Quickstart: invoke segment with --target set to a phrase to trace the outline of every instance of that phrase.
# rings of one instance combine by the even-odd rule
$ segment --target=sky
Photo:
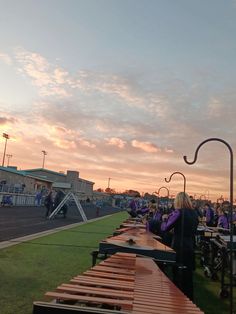
[[[95,182],[94,189],[108,187],[120,192],[129,189],[152,193],[165,185],[172,195],[183,190],[183,177],[175,174],[169,184],[164,181],[174,172],[182,172],[186,178],[186,191],[192,195],[216,199],[222,196],[229,198],[229,149],[222,143],[215,141],[204,144],[199,151],[197,162],[193,165],[187,165],[182,158],[185,154],[191,162],[197,147],[202,141],[211,138],[221,138],[236,150],[236,38],[236,0],[230,0],[70,0],[12,1],[0,1],[0,132],[9,134],[6,153],[13,156],[7,158],[5,163],[22,169],[41,168],[43,159],[42,149],[46,151],[45,168],[56,171],[77,170],[81,178]],[[5,139],[0,136],[0,158],[3,159]],[[166,191],[161,189],[163,196]]]

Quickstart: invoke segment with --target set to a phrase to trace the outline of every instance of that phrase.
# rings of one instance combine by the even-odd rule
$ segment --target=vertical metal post
[[[110,187],[110,182],[111,178],[108,178],[108,190]]]
[[[198,152],[201,146],[208,142],[213,141],[217,141],[222,143],[226,145],[229,151],[230,155],[230,179],[229,177],[230,193],[230,314],[233,314],[233,152],[231,146],[225,141],[219,138],[210,138],[206,140],[199,144],[195,152],[194,160],[190,163],[187,159],[187,156],[183,156],[185,162],[190,165],[194,164],[197,160],[198,154]]]
[[[167,193],[167,206],[169,202],[169,193],[170,195],[169,190],[167,187],[163,186],[159,188],[157,192],[153,192],[156,194],[157,194],[158,199],[158,203],[159,203],[160,195],[159,196],[161,189],[166,189]]]
[[[180,283],[181,287],[183,284],[183,272],[185,271],[186,267],[183,263],[183,246],[184,228],[184,213],[182,213],[181,216],[181,231],[180,248],[180,265],[178,266],[180,273],[181,278]],[[170,179],[165,178],[165,180],[168,184],[171,180],[173,175],[174,175],[178,174],[182,176],[184,180],[184,197],[185,199],[186,183],[186,179],[185,175],[181,172],[180,172],[176,171],[178,172],[173,172],[169,178]]]
[[[173,175],[178,174],[179,174],[183,177],[184,181],[184,194],[186,190],[186,179],[185,175],[181,172],[173,172],[169,178],[170,179],[165,178],[165,182],[169,183],[171,180]]]
[[[155,192],[158,196],[159,198],[159,194],[161,190],[162,189],[166,189],[167,193],[167,197],[169,198],[169,189],[167,187],[163,186],[159,188],[157,192]]]

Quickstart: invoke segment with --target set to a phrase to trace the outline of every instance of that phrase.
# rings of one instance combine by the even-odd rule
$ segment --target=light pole
[[[169,189],[167,187],[163,186],[159,188],[157,192],[153,192],[158,195],[158,198],[161,190],[161,189],[165,189],[167,192],[167,198],[169,198]]]
[[[200,143],[196,149],[194,157],[194,160],[190,162],[190,161],[187,160],[187,156],[183,156],[185,162],[190,165],[194,164],[197,160],[199,150],[205,143],[215,141],[220,142],[225,145],[228,149],[229,153],[229,170],[230,174],[229,179],[229,184],[230,204],[230,216],[229,214],[230,222],[230,313],[233,314],[234,310],[233,295],[233,233],[234,229],[233,220],[233,151],[231,147],[227,142],[222,139],[218,138],[209,138]]]
[[[177,172],[173,172],[169,178],[170,179],[165,178],[165,182],[169,183],[171,180],[173,175],[178,174],[179,174],[183,177],[184,181],[184,194],[186,190],[186,179],[185,175],[181,172],[175,171]]]
[[[5,139],[5,143],[3,157],[2,163],[2,167],[4,167],[5,157],[6,154],[7,140],[10,138],[8,134],[4,133],[3,132],[3,136]]]
[[[12,159],[12,155],[10,154],[6,154],[7,160],[8,158],[7,167],[9,166],[9,161],[11,157]]]
[[[178,267],[180,271],[180,282],[183,289],[183,274],[184,270],[186,267],[187,266],[183,265],[183,253],[184,231],[184,214],[182,214],[181,217],[181,225],[180,242],[180,263],[178,266]],[[169,183],[174,175],[178,174],[182,176],[184,181],[183,192],[183,197],[185,200],[186,186],[186,178],[184,174],[182,172],[176,171],[177,172],[173,172],[170,176],[169,179],[165,178],[165,182]]]
[[[167,206],[168,208],[169,198],[169,189],[167,187],[163,186],[159,188],[157,192],[153,192],[158,195],[158,201],[160,199],[160,195],[159,195],[161,190],[164,189],[167,191]]]
[[[44,170],[45,159],[45,155],[46,157],[47,153],[45,150],[42,150],[43,156],[43,160],[42,167]]]

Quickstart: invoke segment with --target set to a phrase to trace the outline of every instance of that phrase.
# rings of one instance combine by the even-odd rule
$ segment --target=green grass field
[[[38,239],[0,250],[0,314],[31,314],[33,301],[39,300],[43,300],[45,292],[53,289],[58,285],[64,282],[68,282],[72,277],[87,270],[91,266],[92,260],[90,253],[98,248],[99,241],[112,234],[115,228],[127,217],[127,213],[117,213],[103,219],[85,224],[72,229],[61,231],[52,235],[43,237]],[[203,275],[202,269],[198,268],[195,277],[195,289],[196,303],[206,314],[229,313],[229,307],[226,300],[223,301],[217,296],[220,288],[218,282],[212,282]]]

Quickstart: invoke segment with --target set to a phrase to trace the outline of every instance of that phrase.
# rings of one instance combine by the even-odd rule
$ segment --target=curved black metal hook
[[[167,197],[169,198],[169,189],[167,187],[164,186],[160,187],[156,193],[159,197],[160,190],[162,189],[166,189],[167,193]]]
[[[173,175],[178,174],[179,174],[183,177],[184,181],[184,194],[186,190],[186,179],[185,175],[181,172],[175,171],[177,172],[173,172],[170,176],[169,179],[165,178],[165,182],[169,183],[171,180]]]
[[[188,164],[190,165],[194,164],[197,160],[199,150],[205,143],[213,141],[217,141],[222,143],[226,145],[230,153],[230,313],[233,313],[233,152],[231,146],[225,141],[219,138],[210,138],[200,143],[195,152],[194,158],[195,159],[191,162],[187,160],[187,156],[183,156],[184,161]]]
[[[190,165],[194,164],[197,160],[198,154],[198,152],[201,146],[208,142],[213,141],[217,141],[221,142],[227,146],[229,150],[231,155],[233,156],[233,152],[231,146],[225,141],[219,138],[210,138],[206,140],[201,143],[200,143],[195,152],[194,158],[195,159],[191,162],[187,160],[187,156],[183,156],[184,161],[188,164]]]

